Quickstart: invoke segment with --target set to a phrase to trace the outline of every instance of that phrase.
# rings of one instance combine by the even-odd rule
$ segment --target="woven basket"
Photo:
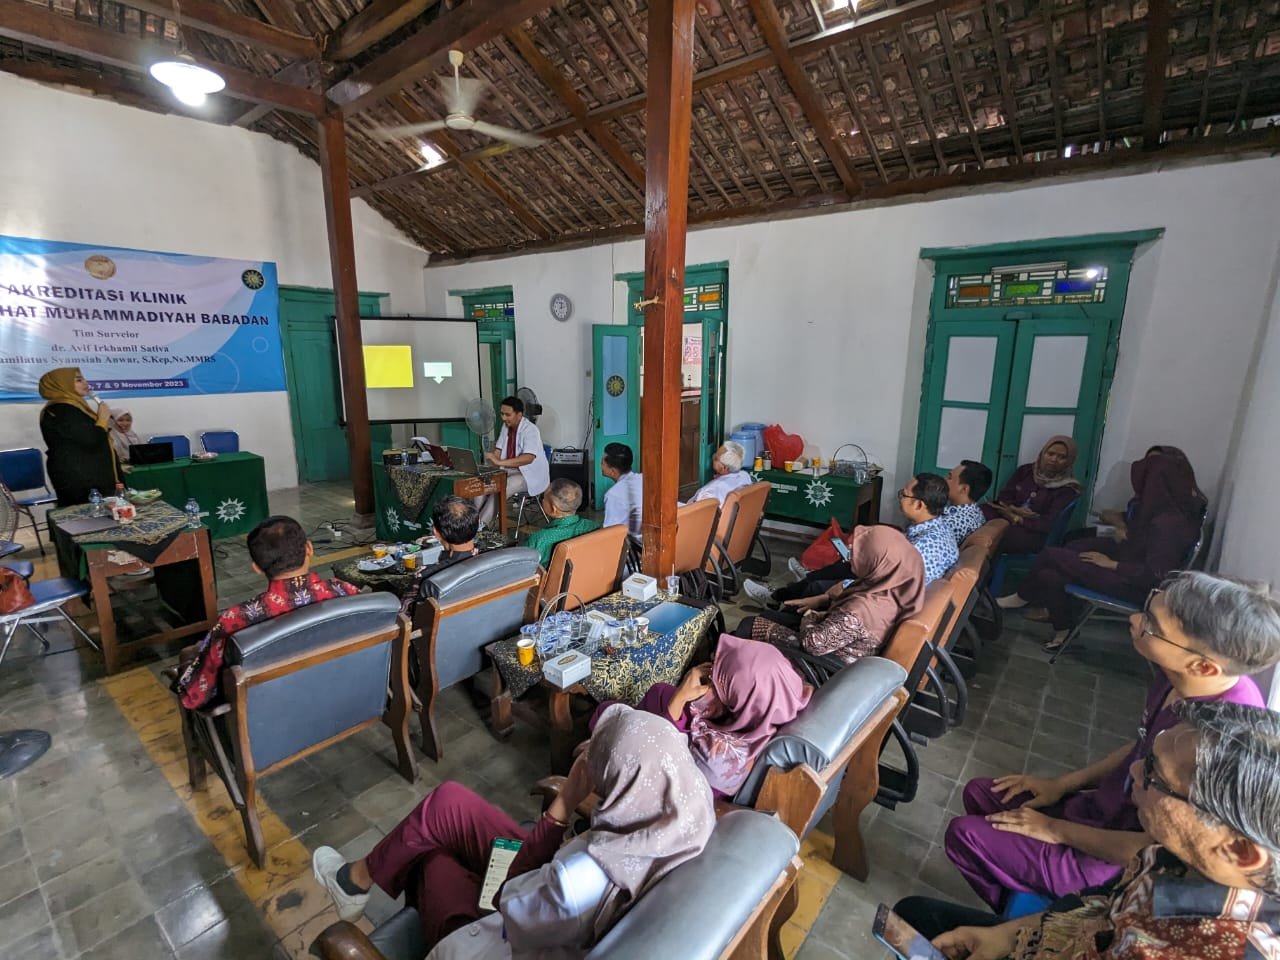
[[[864,449],[855,443],[846,443],[837,449],[831,460],[830,473],[835,476],[852,478],[859,483],[864,483],[868,478],[870,465]],[[850,447],[855,448],[859,457],[853,460],[840,458],[841,451]]]

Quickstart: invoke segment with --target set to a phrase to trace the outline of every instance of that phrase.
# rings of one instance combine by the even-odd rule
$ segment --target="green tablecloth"
[[[765,509],[765,516],[789,521],[826,526],[834,516],[845,529],[851,525],[863,485],[852,478],[823,473],[815,478],[810,472],[792,473],[781,470],[752,471],[756,479],[770,482],[772,486]],[[874,517],[878,517],[878,504]]]
[[[592,658],[592,673],[580,683],[595,701],[618,700],[631,705],[636,705],[653,684],[661,682],[679,684],[691,663],[703,634],[716,620],[719,609],[714,603],[708,603],[694,616],[671,633],[651,637],[650,642],[638,647],[622,649],[610,656],[601,652]],[[485,648],[498,670],[505,685],[517,699],[540,682],[542,675],[539,663],[526,667],[519,663],[516,648],[517,637],[491,643]],[[600,610],[617,619],[639,616],[646,610],[664,601],[681,599],[661,592],[653,600],[635,601],[616,593],[586,605],[587,609]]]
[[[464,476],[461,472],[431,466],[411,467],[388,467],[375,461],[373,471],[377,538],[389,542],[411,540],[429,534],[431,526],[431,511],[438,501],[452,494],[455,480]]]
[[[264,459],[259,455],[247,452],[221,453],[216,460],[202,462],[183,457],[171,463],[133,466],[127,475],[127,485],[137,490],[160,489],[163,502],[182,510],[189,498],[194,498],[207,515],[203,518],[214,540],[246,534],[269,515]]]

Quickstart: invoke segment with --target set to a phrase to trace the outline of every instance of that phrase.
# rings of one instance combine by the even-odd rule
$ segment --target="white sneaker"
[[[339,918],[345,921],[354,923],[364,914],[369,898],[368,893],[354,895],[346,893],[337,879],[337,874],[346,862],[340,853],[332,847],[320,846],[313,854],[313,872],[316,880],[327,890],[334,902]]]
[[[772,591],[766,586],[749,579],[744,579],[743,586],[744,591],[751,599],[760,604],[766,606],[773,602]]]
[[[810,571],[796,558],[792,557],[787,560],[787,567],[797,581],[803,581],[807,576]]]
[[[1017,610],[1027,606],[1030,602],[1020,597],[1016,592],[995,599],[996,603],[1000,608]]]

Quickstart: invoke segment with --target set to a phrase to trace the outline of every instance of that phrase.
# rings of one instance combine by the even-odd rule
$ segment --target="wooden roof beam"
[[[439,2],[439,0],[375,0],[361,10],[326,37],[325,50],[326,58],[334,60],[350,60],[408,24]]]
[[[784,26],[774,0],[748,0],[768,46],[773,53],[779,68],[839,178],[847,194],[852,197],[861,193],[862,185],[807,74],[801,69],[788,45]]]
[[[470,50],[527,21],[551,5],[555,0],[462,0],[459,4],[329,90],[327,95],[348,115],[367,109],[446,62],[447,52],[451,49]]]
[[[1150,151],[1157,149],[1160,145],[1163,109],[1167,84],[1167,71],[1169,55],[1170,0],[1149,0],[1146,22],[1146,38],[1147,46],[1144,69],[1143,96],[1143,150]]]
[[[1070,176],[1102,170],[1119,169],[1146,164],[1162,165],[1168,160],[1280,152],[1280,128],[1274,127],[1241,133],[1227,138],[1199,138],[1168,143],[1156,158],[1138,149],[1120,149],[1068,158],[1056,158],[895,181],[869,188],[858,201],[850,201],[839,195],[828,194],[786,198],[775,203],[764,203],[729,209],[713,209],[689,214],[689,223],[701,225],[737,220],[757,220],[817,209],[846,209],[870,202],[949,189],[1034,180],[1054,176]],[[507,246],[468,250],[431,258],[429,267],[487,257],[523,255],[536,251],[567,248],[634,236],[643,232],[639,225],[631,224],[575,236],[562,237],[514,248]]]
[[[1007,49],[1008,40],[1002,29],[993,0],[985,0],[985,7],[987,26],[997,63],[999,90],[1015,151],[1015,163],[1023,162],[1024,154],[1017,116],[1018,110],[1008,65],[1011,54]]]
[[[0,0],[0,35],[39,46],[139,73],[146,73],[151,63],[174,56],[176,49],[172,46],[139,40],[50,12],[46,9],[23,0]],[[291,86],[204,58],[195,58],[216,71],[226,80],[225,94],[233,98],[271,105],[276,108],[313,116],[322,115],[325,102],[323,96],[307,89]]]
[[[311,59],[320,55],[320,46],[315,38],[292,32],[262,21],[235,13],[232,9],[209,0],[182,0],[179,14],[175,9],[175,0],[124,0],[127,5],[178,23],[185,29],[195,29],[259,49],[296,59]]]
[[[865,39],[869,35],[913,19],[927,17],[973,0],[914,0],[893,9],[860,17],[857,21],[839,26],[788,44],[792,57],[803,57],[845,43]],[[692,86],[694,91],[749,76],[776,65],[775,54],[767,49],[695,74]],[[589,112],[587,119],[592,122],[614,120],[645,109],[647,98],[644,93]],[[359,196],[394,187],[442,171],[452,165],[452,161],[429,168],[425,167],[358,188],[352,194]],[[573,118],[529,131],[549,140],[584,128],[584,122]],[[479,159],[511,149],[505,145],[492,145],[465,153],[466,159]]]
[[[607,127],[604,121],[593,121],[589,119],[589,109],[572,85],[537,46],[524,28],[517,26],[508,31],[507,35],[521,55],[529,65],[583,126],[585,130],[637,188],[644,189],[644,170]]]

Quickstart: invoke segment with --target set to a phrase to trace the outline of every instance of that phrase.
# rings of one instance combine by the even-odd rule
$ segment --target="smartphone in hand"
[[[885,904],[880,904],[873,925],[873,935],[894,953],[899,960],[946,960],[946,956],[927,939],[904,921]]]

